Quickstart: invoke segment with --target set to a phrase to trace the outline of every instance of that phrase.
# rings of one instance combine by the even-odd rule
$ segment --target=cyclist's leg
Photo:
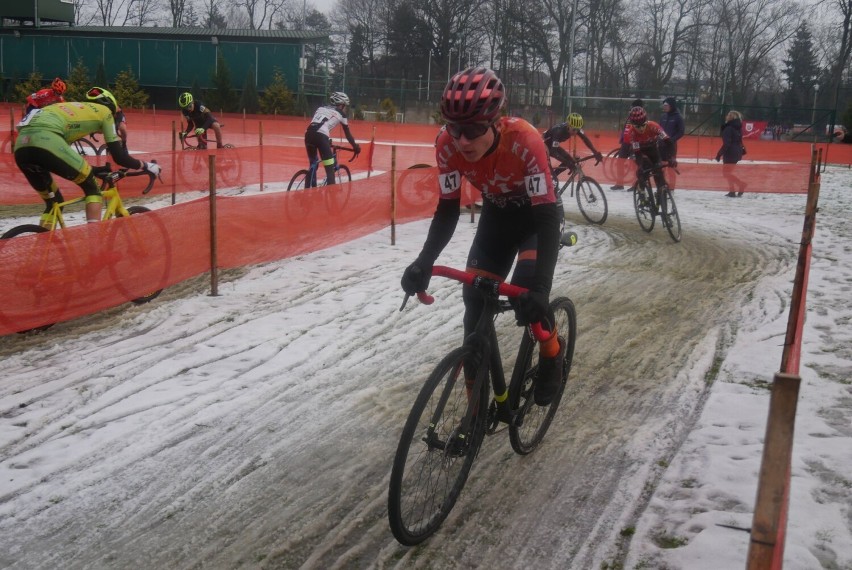
[[[42,166],[39,156],[43,150],[35,147],[24,147],[15,151],[15,159],[17,165],[31,186],[45,202],[45,207],[40,222],[43,227],[50,227],[51,223],[49,215],[55,203],[61,203],[64,199],[50,172]]]
[[[212,129],[215,135],[217,143],[217,148],[222,148],[223,144],[221,128],[220,124],[214,117],[210,116],[203,126],[206,130]]]
[[[318,133],[317,142],[317,146],[321,159],[321,163],[325,170],[326,174],[326,186],[335,184],[335,159],[333,151],[331,147],[331,141],[328,137]]]
[[[30,165],[28,169],[39,168],[45,173],[27,179],[44,199],[53,191],[55,200],[62,201],[61,193],[56,197],[57,190],[51,190],[56,186],[49,173],[54,173],[81,186],[86,195],[86,217],[89,222],[99,221],[102,204],[102,200],[99,189],[92,174],[92,169],[88,162],[75,152],[71,148],[62,138],[52,133],[37,132],[28,134],[26,142],[22,142],[16,151],[16,160]],[[45,211],[49,213],[51,202]]]
[[[538,378],[535,384],[534,395],[535,403],[542,406],[550,405],[560,388],[562,376],[562,362],[561,355],[564,354],[565,346],[564,340],[560,340],[552,309],[548,306],[548,312],[542,326],[549,334],[548,338],[539,343]],[[529,236],[521,243],[518,254],[518,260],[512,278],[512,283],[527,288],[534,286],[537,260],[537,235],[531,231]]]

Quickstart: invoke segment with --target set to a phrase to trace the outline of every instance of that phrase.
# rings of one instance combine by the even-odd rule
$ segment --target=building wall
[[[177,90],[189,89],[195,82],[203,89],[211,86],[218,55],[222,55],[230,71],[232,84],[238,89],[243,86],[247,74],[253,66],[256,89],[262,90],[271,82],[275,67],[281,70],[290,89],[297,93],[299,84],[299,60],[301,49],[300,43],[238,41],[234,38],[217,38],[217,45],[209,39],[131,38],[72,35],[54,29],[48,34],[0,30],[0,74],[6,78],[23,78],[37,70],[44,77],[60,76],[66,77],[81,58],[93,78],[102,61],[107,79],[111,83],[120,71],[130,68],[137,77],[141,87],[173,87]]]

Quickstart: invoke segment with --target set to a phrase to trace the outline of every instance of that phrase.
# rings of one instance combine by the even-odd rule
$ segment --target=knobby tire
[[[652,189],[648,183],[638,183],[633,194],[634,206],[637,219],[641,228],[646,232],[652,232],[655,222],[655,214],[652,205]]]
[[[395,538],[404,545],[417,545],[436,532],[448,515],[459,497],[485,434],[488,398],[480,395],[475,420],[466,434],[460,434],[458,428],[467,411],[468,399],[463,370],[465,360],[473,358],[476,353],[473,347],[463,346],[449,353],[436,367],[423,386],[414,404],[403,429],[395,455],[389,484],[388,503],[389,524]],[[483,385],[483,394],[490,388]]]
[[[588,177],[583,177],[577,184],[575,190],[576,199],[580,211],[587,221],[594,224],[601,225],[606,221],[608,213],[608,206],[606,196],[602,188],[598,182],[592,178]]]
[[[49,249],[45,249],[40,246],[34,246],[32,254],[27,256],[26,261],[13,278],[29,285],[23,289],[31,292],[35,299],[48,296],[53,300],[59,300],[58,304],[62,307],[60,314],[66,308],[70,300],[72,288],[69,283],[52,283],[49,275],[57,275],[63,271],[67,275],[69,266],[68,253],[64,246],[56,240],[51,240]],[[16,237],[23,237],[48,232],[47,228],[33,224],[25,224],[11,229],[4,233],[0,239],[10,239]],[[16,331],[22,334],[37,333],[49,329],[55,323],[48,323],[37,327]],[[16,319],[14,315],[0,313],[1,318],[14,328]],[[51,256],[58,256],[59,260],[58,265],[62,270],[54,274],[50,269],[57,262],[51,260]],[[56,311],[52,311],[50,316],[55,316]],[[47,278],[41,280],[42,275]]]
[[[676,243],[680,241],[682,237],[680,220],[673,195],[670,189],[666,189],[661,198],[660,210],[662,213],[664,225],[672,240]]]
[[[533,393],[538,371],[538,361],[539,345],[528,332],[522,338],[514,370],[514,374],[509,387],[509,400],[510,408],[516,411],[509,429],[510,442],[514,451],[521,455],[526,455],[538,447],[550,426],[565,392],[572,365],[577,333],[576,312],[573,302],[566,297],[559,297],[550,302],[554,312],[558,334],[566,345],[563,367],[562,383],[558,393],[549,406],[539,406],[534,403]]]
[[[121,251],[121,257],[109,265],[109,271],[116,288],[126,299],[135,304],[148,303],[160,295],[167,280],[171,267],[171,250],[167,231],[162,221],[158,217],[150,216],[145,221],[156,227],[155,238],[144,239],[130,221],[121,224],[113,223],[109,242],[111,251]],[[130,265],[137,269],[140,265],[146,267],[146,274],[156,275],[159,288],[150,292],[136,289],[136,284],[127,279],[128,270],[121,269]],[[130,206],[127,211],[132,215],[147,213],[149,209],[143,206]]]

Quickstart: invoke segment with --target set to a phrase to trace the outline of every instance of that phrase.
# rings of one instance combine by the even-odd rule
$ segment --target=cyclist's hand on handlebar
[[[602,154],[599,152],[597,152],[593,155],[595,159],[595,165],[600,164],[598,163],[602,162],[603,158]]]
[[[549,297],[547,293],[540,292],[531,290],[518,296],[515,305],[515,312],[516,320],[519,325],[526,325],[544,320],[546,318],[549,304]]]
[[[401,286],[407,295],[411,295],[426,290],[430,282],[432,271],[432,265],[422,260],[418,259],[407,267],[404,272],[401,281]]]
[[[669,166],[673,168],[677,168],[678,164],[676,160],[674,159],[670,159],[668,162]]]
[[[150,162],[143,162],[143,170],[159,178],[161,171],[161,167],[154,161]]]
[[[355,143],[353,145],[354,156],[358,156],[360,154],[361,150],[361,148],[359,144]]]

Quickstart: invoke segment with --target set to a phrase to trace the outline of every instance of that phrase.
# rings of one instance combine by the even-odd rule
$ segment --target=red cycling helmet
[[[441,105],[441,112],[444,119],[449,122],[458,123],[465,123],[482,122],[493,123],[498,118],[505,101],[505,90],[503,84],[492,69],[484,68],[469,68],[454,75],[446,86],[442,96]]]
[[[644,108],[637,106],[631,109],[629,115],[628,119],[631,124],[636,125],[644,125],[647,121],[647,113]]]
[[[52,81],[51,87],[57,94],[61,95],[65,93],[66,89],[66,84],[62,79],[57,77]]]

